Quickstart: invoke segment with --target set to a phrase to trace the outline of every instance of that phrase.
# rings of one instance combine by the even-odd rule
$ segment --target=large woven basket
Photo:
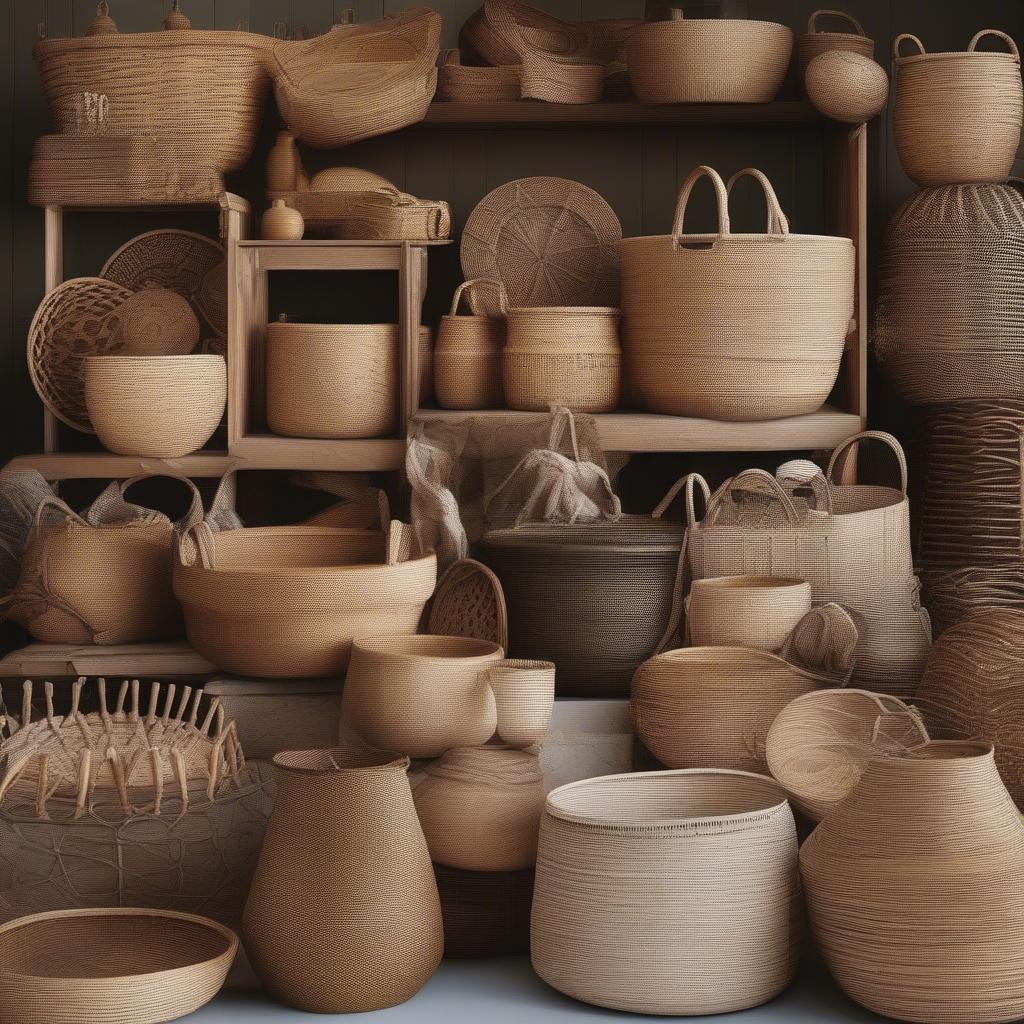
[[[549,794],[541,828],[532,919],[531,953],[534,970],[551,986],[576,999],[614,1009],[646,1014],[685,1015],[726,1013],[762,1004],[784,990],[794,978],[800,952],[800,908],[796,832],[792,813],[778,784],[764,776],[722,771],[698,770],[605,776],[563,786]]]
[[[812,13],[808,19],[807,30],[798,37],[796,43],[797,67],[802,81],[811,61],[820,54],[837,50],[853,52],[873,59],[875,50],[874,40],[868,38],[860,22],[852,15],[842,11],[822,9]],[[824,18],[830,18],[841,22],[853,31],[827,31],[819,28],[819,21]]]
[[[911,33],[897,36],[893,43],[895,100],[892,119],[895,142],[905,173],[920,186],[978,182],[1003,182],[1009,177],[1020,141],[1024,103],[1019,52],[1013,38],[1002,32],[988,28],[975,34],[965,52],[927,53],[921,41]],[[977,44],[990,35],[1004,41],[1009,53],[978,51]],[[900,55],[903,41],[910,41],[918,51],[908,56]]]
[[[652,412],[737,421],[769,419],[815,412],[834,386],[854,308],[854,248],[848,238],[792,234],[769,180],[759,171],[749,168],[732,176],[727,187],[714,169],[703,165],[694,169],[681,187],[671,235],[625,239],[622,244],[623,286],[623,345],[631,380]],[[728,193],[742,176],[752,176],[763,188],[768,207],[768,231],[763,234],[732,234],[729,222]],[[706,175],[716,189],[719,230],[710,234],[684,234],[684,219],[694,184]]]
[[[440,319],[434,351],[434,386],[439,406],[448,409],[494,409],[503,406],[501,354],[506,338],[505,314],[508,306],[502,283],[473,278],[456,288],[449,313]],[[458,315],[460,301],[465,296],[468,302],[475,290],[490,287],[498,292],[498,316]]]

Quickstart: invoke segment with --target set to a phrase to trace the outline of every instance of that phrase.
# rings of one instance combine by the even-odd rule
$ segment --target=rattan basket
[[[819,113],[834,120],[851,124],[863,124],[873,119],[885,106],[888,100],[889,83],[886,71],[869,56],[840,49],[829,50],[814,58],[808,66],[804,78],[804,85],[808,100]]]
[[[441,318],[434,350],[434,387],[438,403],[442,408],[464,410],[501,408],[504,403],[501,366],[501,352],[506,340],[506,322],[507,304],[504,287],[501,283],[482,279],[472,279],[456,288],[449,313]],[[490,287],[498,292],[498,316],[458,315],[460,301],[465,296],[468,302],[474,290]]]
[[[853,52],[870,59],[874,58],[875,47],[874,40],[868,38],[860,22],[851,14],[836,10],[821,9],[814,12],[809,17],[806,31],[798,36],[796,43],[797,67],[802,82],[812,60],[823,53],[837,51]],[[823,18],[831,18],[846,24],[852,31],[825,31],[818,28],[819,22]]]
[[[520,99],[520,75],[518,66],[475,66],[463,64],[459,50],[449,50],[439,68],[436,99],[442,101],[474,103],[487,102],[508,102]]]
[[[921,577],[924,601],[934,624],[936,637],[949,628],[979,612],[1000,609],[1024,610],[1024,566],[1016,565],[1009,567],[983,565],[949,570],[921,568]]]
[[[811,608],[811,587],[805,580],[767,576],[727,576],[693,581],[686,606],[686,628],[690,643],[697,647],[746,647],[775,653],[781,649],[792,631]]]

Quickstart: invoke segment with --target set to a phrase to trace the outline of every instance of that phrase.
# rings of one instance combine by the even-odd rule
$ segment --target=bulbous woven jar
[[[1024,1016],[1024,974],[1021,970],[1020,936],[1024,927],[1024,825],[996,770],[991,744],[944,741],[925,744],[903,756],[881,757],[869,764],[853,792],[816,828],[801,850],[800,862],[812,927],[831,971],[845,992],[864,1007],[889,1017],[924,1024],[1009,1022]]]
[[[323,1013],[368,1012],[405,1002],[423,986],[439,966],[443,948],[442,918],[437,888],[424,837],[419,826],[406,773],[409,761],[386,751],[358,752],[337,749],[279,753],[274,759],[280,788],[244,916],[242,934],[253,966],[272,996],[299,1010]]]
[[[800,953],[800,906],[795,823],[781,788],[768,777],[738,772],[694,770],[607,776],[564,785],[549,794],[541,827],[532,918],[531,950],[534,969],[552,987],[583,1002],[638,1013],[676,1015],[724,1013],[756,1006],[775,997],[792,982]]]

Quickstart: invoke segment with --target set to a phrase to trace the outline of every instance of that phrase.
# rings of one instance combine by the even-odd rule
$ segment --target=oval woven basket
[[[819,113],[834,120],[851,124],[863,124],[873,119],[886,105],[889,92],[889,81],[886,71],[869,56],[841,49],[831,49],[814,58],[808,66],[804,78],[804,85],[808,100]]]
[[[693,581],[686,606],[687,628],[690,643],[697,647],[731,646],[752,648],[773,653],[781,649],[794,628],[811,608],[811,587],[806,581],[793,578],[762,576],[727,576]]]
[[[801,906],[797,870],[797,838],[792,813],[779,786],[764,776],[722,771],[695,770],[607,776],[564,785],[549,794],[541,826],[532,921],[531,954],[534,970],[552,987],[582,1002],[638,1013],[676,1015],[724,1013],[760,1005],[784,990],[793,979],[799,956]]]
[[[809,18],[806,32],[799,35],[796,42],[797,65],[799,74],[802,81],[812,60],[824,52],[843,51],[856,53],[873,60],[875,49],[874,40],[868,38],[860,22],[850,14],[841,11],[822,9],[812,13]],[[830,18],[844,24],[847,30],[841,31],[829,31],[820,29],[819,24],[822,18]]]
[[[506,324],[504,318],[508,308],[502,283],[474,278],[456,288],[449,313],[440,319],[434,351],[434,386],[438,403],[442,408],[463,410],[501,408],[504,400],[501,371],[501,351],[506,341]],[[464,296],[468,302],[474,292],[483,289],[492,289],[498,292],[498,311],[496,316],[475,315],[458,315],[459,306]]]
[[[463,64],[458,50],[449,50],[439,68],[436,100],[444,101],[473,103],[490,102],[510,102],[520,99],[520,75],[518,66],[475,66]]]
[[[520,85],[522,98],[562,104],[587,104],[599,102],[603,93],[606,69],[603,65],[572,63],[553,59],[528,51],[522,54],[520,69]]]

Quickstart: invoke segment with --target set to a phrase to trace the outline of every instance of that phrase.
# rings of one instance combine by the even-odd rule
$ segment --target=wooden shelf
[[[177,678],[206,677],[217,670],[183,641],[129,645],[73,645],[34,643],[14,651],[0,659],[0,679],[33,679],[76,678],[80,676],[106,676],[118,681],[124,678]]]
[[[236,465],[236,460],[223,451],[205,451],[176,459],[161,459],[118,455],[107,452],[56,452],[19,456],[11,460],[4,469],[17,470],[35,469],[48,481],[72,479],[126,479],[136,476],[168,474],[190,477],[220,477]]]
[[[239,469],[272,470],[392,471],[402,467],[405,457],[405,442],[400,439],[337,440],[292,438],[273,435],[248,434],[234,441],[231,454]]]

